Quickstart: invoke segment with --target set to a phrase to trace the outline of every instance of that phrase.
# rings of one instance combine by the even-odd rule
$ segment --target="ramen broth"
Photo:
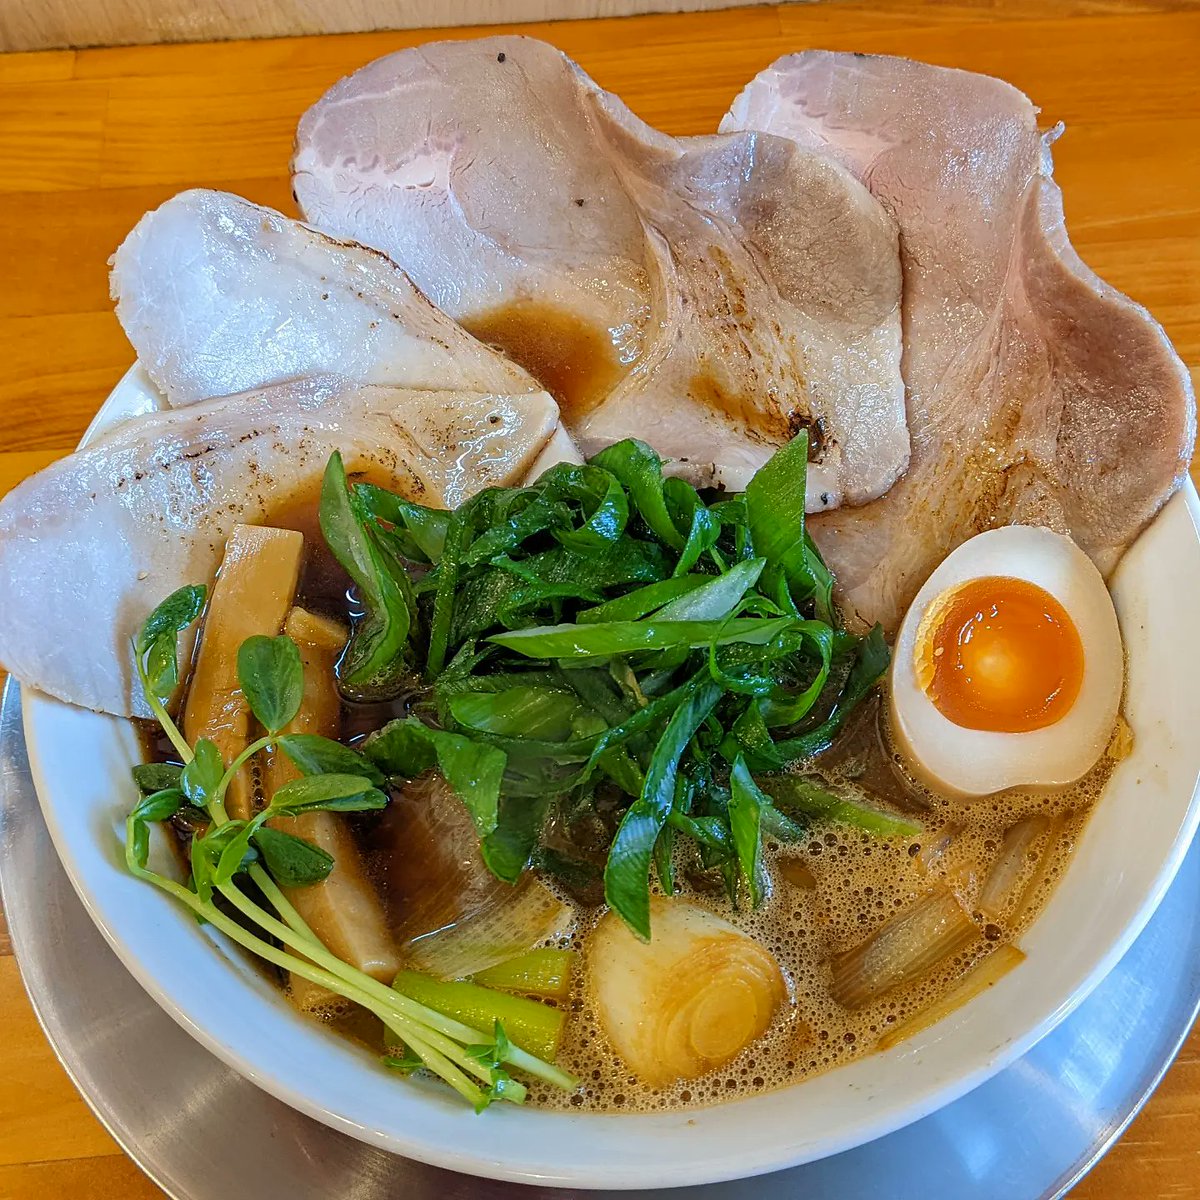
[[[869,1053],[907,1020],[936,1002],[995,947],[1019,940],[1061,877],[1084,822],[1112,770],[1114,758],[1106,754],[1083,781],[1057,792],[1010,791],[975,800],[949,799],[912,779],[889,744],[882,686],[859,709],[829,750],[806,765],[832,789],[920,822],[921,832],[910,837],[883,838],[834,822],[813,822],[804,841],[784,847],[768,841],[765,847],[771,882],[768,898],[757,911],[732,909],[719,879],[700,871],[695,851],[682,844],[676,851],[677,895],[722,916],[771,951],[785,974],[789,997],[764,1035],[721,1070],[659,1090],[640,1082],[610,1048],[586,986],[588,934],[604,913],[599,886],[565,889],[553,877],[542,876],[576,911],[573,935],[554,944],[580,951],[558,1064],[582,1081],[572,1094],[528,1080],[530,1102],[549,1108],[603,1112],[655,1111],[690,1108],[789,1085]],[[966,946],[907,986],[896,987],[859,1009],[846,1009],[831,993],[831,958],[863,943],[892,916],[907,910],[938,885],[950,889],[972,916],[978,933]],[[326,548],[317,524],[315,494],[296,497],[272,513],[269,523],[305,534],[305,559],[296,603],[343,621],[355,615],[348,577]],[[388,811],[347,815],[370,878],[377,889],[400,945],[415,934],[410,915],[397,910],[398,879],[416,867],[397,860],[413,842],[397,834],[395,817],[409,801],[400,795]],[[1012,879],[1008,909],[995,920],[976,910],[979,897],[1014,825],[1032,817],[1038,823]],[[341,739],[353,743],[409,709],[414,693],[385,704],[343,704]],[[596,858],[596,846],[610,838],[620,815],[599,813],[591,839],[552,827],[547,839],[578,859]],[[324,1014],[330,1027],[377,1052],[383,1049],[382,1026],[357,1009]],[[155,727],[145,726],[146,756],[168,762],[172,748]],[[191,831],[175,826],[182,849]]]
[[[1069,789],[1049,794],[1011,792],[964,804],[903,781],[923,828],[916,837],[883,839],[844,825],[815,824],[806,841],[786,848],[768,844],[772,894],[758,911],[733,911],[723,895],[700,891],[684,876],[680,895],[711,908],[772,951],[787,977],[791,1004],[781,1009],[768,1033],[723,1069],[662,1091],[648,1088],[629,1072],[609,1047],[582,980],[577,980],[560,1063],[584,1082],[574,1096],[543,1088],[532,1089],[530,1097],[545,1106],[596,1111],[656,1111],[704,1105],[793,1084],[875,1050],[881,1038],[933,1003],[999,944],[1017,940],[1040,910],[1062,874],[1088,814],[1112,770],[1112,760],[1106,757],[1089,775]],[[831,996],[830,958],[863,942],[890,917],[909,908],[938,883],[949,885],[975,919],[979,934],[968,947],[908,986],[896,988],[859,1010],[846,1009]],[[998,923],[988,922],[974,906],[1011,826],[1032,815],[1046,818],[1044,830],[1015,878],[1013,911]],[[900,776],[900,768],[889,750],[877,703],[845,740],[860,740],[852,786],[867,774]],[[596,910],[581,912],[580,930],[571,943],[586,954],[587,933],[601,913]]]
[[[734,911],[715,881],[702,875],[685,849],[678,852],[679,896],[714,911],[771,950],[787,978],[790,1003],[782,1007],[766,1035],[721,1070],[659,1091],[642,1084],[610,1049],[586,988],[587,936],[604,911],[545,877],[577,910],[574,935],[554,943],[580,952],[559,1064],[582,1080],[579,1090],[569,1094],[531,1082],[530,1101],[549,1108],[602,1112],[659,1111],[700,1106],[793,1084],[871,1052],[888,1033],[936,1001],[997,945],[1017,940],[1038,913],[1064,871],[1086,817],[1110,775],[1114,759],[1107,755],[1078,785],[1053,793],[1012,791],[968,802],[942,796],[910,779],[888,745],[884,705],[878,696],[866,703],[831,749],[813,763],[833,788],[848,788],[863,798],[913,816],[923,829],[909,838],[881,838],[844,825],[814,822],[805,841],[785,847],[769,842],[766,847],[772,883],[768,899],[758,911]],[[939,883],[949,887],[973,915],[979,933],[966,948],[918,979],[856,1010],[844,1008],[831,994],[830,958],[862,943],[891,916],[904,911]],[[1010,912],[991,922],[975,906],[1013,825],[1037,817],[1040,830],[1014,877]],[[349,818],[372,877],[386,903],[398,843],[383,812]],[[383,1048],[381,1027],[358,1011],[326,1015],[331,1028],[377,1051]],[[344,736],[379,727],[403,705],[344,707]],[[302,599],[329,609],[335,600],[328,563],[318,562],[305,578],[321,582],[322,592]],[[146,747],[160,761],[169,757],[167,744],[155,737]],[[413,929],[393,907],[390,916],[396,928]]]

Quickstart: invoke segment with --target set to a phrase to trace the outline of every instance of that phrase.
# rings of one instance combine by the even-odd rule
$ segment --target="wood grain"
[[[755,0],[453,0],[345,0],[333,5],[321,0],[42,0],[37,4],[0,6],[0,50],[28,51],[61,46],[84,46],[256,38],[449,25],[469,25],[486,22],[582,19],[668,11],[673,13],[735,7]]]
[[[163,1200],[165,1193],[149,1180],[131,1160],[119,1153],[112,1155],[0,1166],[0,1197],[22,1200],[26,1197],[56,1200],[61,1197],[72,1197],[76,1200]]]
[[[56,1060],[47,1054],[49,1049],[25,997],[15,959],[11,955],[0,960],[0,1042],[5,1048],[4,1080],[0,1094],[0,1165],[89,1157],[116,1153],[116,1143],[100,1126]]]
[[[0,56],[0,272],[9,285],[0,294],[0,334],[7,353],[0,379],[0,495],[71,447],[131,357],[108,300],[106,260],[141,213],[186,186],[219,186],[291,212],[286,165],[296,118],[331,82],[371,58],[425,39],[409,32]],[[521,27],[555,42],[645,117],[673,133],[709,132],[735,93],[751,75],[782,52],[812,46],[900,53],[1005,76],[1035,97],[1047,126],[1063,119],[1068,131],[1054,149],[1073,240],[1087,262],[1158,315],[1193,370],[1200,368],[1200,141],[1200,7],[1171,0],[1087,0],[871,4],[866,1]],[[125,1159],[74,1092],[35,1023],[10,958],[0,958],[0,1036],[9,1054],[0,1079],[0,1198],[22,1200],[70,1195],[77,1200],[136,1200],[161,1194]],[[1082,1200],[1200,1199],[1200,1037],[1197,1033],[1142,1116],[1076,1193]]]

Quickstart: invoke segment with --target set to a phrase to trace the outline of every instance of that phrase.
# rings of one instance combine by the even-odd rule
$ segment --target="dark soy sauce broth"
[[[551,304],[529,299],[512,301],[464,320],[462,324],[476,338],[500,351],[524,368],[554,397],[568,422],[582,418],[610,392],[625,372],[609,332]]]
[[[1107,755],[1078,785],[1053,794],[1015,790],[967,803],[943,797],[912,780],[890,747],[881,693],[867,700],[832,747],[813,764],[830,782],[917,818],[924,827],[916,838],[880,839],[846,826],[813,824],[805,841],[791,846],[766,845],[772,884],[767,902],[757,912],[734,911],[701,875],[681,869],[681,895],[721,915],[771,949],[787,976],[791,1001],[764,1036],[721,1071],[659,1091],[640,1083],[609,1049],[585,985],[586,969],[577,974],[560,1064],[584,1081],[571,1096],[534,1084],[529,1091],[532,1104],[575,1111],[654,1111],[686,1109],[792,1084],[870,1052],[888,1030],[937,1000],[999,940],[1015,941],[1038,913],[1060,877],[1084,823],[1114,764]],[[830,996],[830,956],[859,944],[892,915],[907,908],[937,882],[950,886],[970,912],[1009,827],[1034,813],[1048,817],[1053,835],[1026,871],[1027,902],[1005,928],[982,925],[978,941],[913,984],[892,991],[858,1011],[845,1010]],[[356,611],[351,583],[320,537],[316,492],[280,504],[268,522],[304,533],[306,557],[297,603],[348,622]],[[387,813],[355,814],[350,824],[386,908],[390,910],[389,862],[399,845]],[[408,712],[419,691],[384,705],[343,704],[342,739],[356,742],[394,717]],[[361,1013],[330,1014],[330,1027],[377,1052],[383,1048],[379,1025]],[[574,935],[562,943],[586,952],[587,934],[604,910],[578,891],[564,896],[578,912]],[[177,761],[167,739],[147,722],[142,728],[146,760]],[[596,846],[569,846],[581,859],[596,858]],[[178,829],[180,853],[186,852],[187,830]],[[397,931],[403,924],[401,914],[390,911]]]

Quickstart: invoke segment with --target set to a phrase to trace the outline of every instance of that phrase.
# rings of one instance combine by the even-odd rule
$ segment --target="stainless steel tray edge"
[[[24,982],[42,1030],[83,1098],[120,1146],[174,1200],[234,1200],[241,1196],[360,1200],[388,1197],[436,1200],[606,1196],[499,1183],[426,1167],[362,1145],[293,1111],[220,1063],[164,1014],[116,960],[79,902],[51,846],[29,775],[17,685],[10,680],[0,704],[0,895]],[[895,1134],[829,1159],[759,1179],[642,1195],[694,1200],[834,1199],[957,1200],[966,1195],[1016,1200],[1064,1196],[1117,1140],[1163,1078],[1200,1010],[1200,884],[1200,845],[1193,847],[1156,915],[1120,964],[1078,1011],[1020,1061],[952,1105]]]

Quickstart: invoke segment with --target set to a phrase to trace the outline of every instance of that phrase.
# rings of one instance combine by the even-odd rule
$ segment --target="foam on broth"
[[[1087,777],[1069,789],[1048,793],[1012,791],[968,802],[943,797],[910,779],[888,747],[881,714],[884,707],[876,698],[829,753],[855,786],[871,779],[877,795],[888,778],[924,827],[914,838],[882,839],[843,825],[816,824],[805,841],[789,846],[767,845],[772,881],[771,896],[758,911],[733,911],[724,896],[687,883],[688,855],[681,848],[679,897],[710,909],[773,951],[787,978],[790,1000],[765,1035],[723,1069],[660,1091],[642,1084],[611,1049],[587,991],[586,940],[605,910],[580,908],[576,933],[556,944],[582,952],[571,998],[563,1004],[569,1015],[558,1063],[582,1080],[573,1095],[528,1080],[529,1103],[554,1110],[604,1112],[654,1112],[695,1108],[794,1084],[874,1051],[881,1037],[934,1002],[999,944],[1019,941],[1060,879],[1085,822],[1115,763],[1107,755]],[[917,980],[854,1012],[843,1007],[830,995],[830,957],[857,945],[939,882],[951,888],[976,919],[980,936],[965,950]],[[989,924],[974,906],[1007,831],[1020,819],[1039,815],[1049,818],[1049,827],[1017,879],[1018,912],[1001,924]],[[331,1027],[378,1052],[382,1047],[377,1024],[362,1014],[329,1014]],[[359,826],[366,852],[371,850],[370,820]]]
[[[733,912],[722,896],[702,895],[686,885],[680,895],[712,909],[774,952],[788,979],[791,1002],[764,1036],[724,1069],[661,1091],[644,1086],[612,1052],[586,991],[586,964],[576,985],[560,1064],[584,1081],[574,1096],[535,1085],[529,1099],[542,1107],[603,1112],[649,1112],[697,1107],[794,1084],[873,1051],[883,1034],[934,1002],[998,943],[1017,940],[1035,917],[1063,873],[1086,817],[1111,773],[1113,762],[1106,757],[1087,777],[1069,789],[1053,793],[1009,792],[971,802],[950,800],[904,779],[913,807],[924,805],[921,833],[912,839],[881,839],[846,826],[816,825],[807,840],[791,847],[768,847],[772,879],[771,898],[756,912]],[[859,944],[891,916],[906,909],[937,882],[947,883],[971,912],[1007,830],[1020,819],[1040,813],[1052,818],[1042,857],[1030,857],[1016,887],[1031,890],[1015,920],[1002,927],[977,918],[981,935],[968,949],[910,985],[893,990],[859,1011],[846,1010],[830,996],[830,957]],[[900,775],[900,769],[880,737],[866,768]],[[587,934],[601,913],[586,913],[573,945],[585,950]],[[858,733],[876,731],[877,705],[861,721]],[[814,882],[812,889],[788,881],[787,875]]]
[[[578,922],[568,945],[581,952],[559,1064],[582,1080],[579,1090],[569,1095],[529,1080],[529,1103],[552,1109],[601,1112],[646,1112],[687,1109],[790,1085],[871,1052],[885,1034],[934,1002],[997,944],[1018,941],[1060,879],[1086,818],[1111,773],[1114,759],[1107,756],[1075,787],[1051,793],[1012,791],[971,801],[943,797],[910,777],[889,745],[881,693],[865,702],[833,747],[815,764],[834,786],[854,788],[865,798],[913,816],[923,827],[915,837],[883,839],[844,825],[817,823],[797,845],[766,847],[772,882],[769,898],[758,911],[733,911],[722,890],[712,891],[688,871],[695,864],[685,844],[678,847],[679,898],[707,907],[771,950],[788,978],[789,999],[766,1034],[720,1071],[658,1091],[642,1084],[612,1051],[587,992],[587,936],[605,910],[576,903]],[[831,957],[860,944],[890,917],[907,909],[936,884],[948,886],[975,917],[980,936],[963,951],[917,980],[854,1012],[843,1007],[830,995]],[[278,511],[271,523],[303,531],[308,552],[299,601],[331,615],[346,616],[348,579],[326,550],[316,526],[316,495],[299,497]],[[1008,830],[1021,819],[1046,815],[1049,827],[1025,862],[1015,889],[1022,899],[1003,924],[989,924],[976,910],[976,901]],[[354,741],[407,709],[403,700],[389,705],[345,705],[341,736]],[[314,1014],[342,1034],[378,1052],[383,1049],[381,1026],[364,1012]],[[384,894],[387,866],[381,854],[379,813],[353,819],[356,836]],[[170,745],[146,726],[147,758],[170,759]]]

